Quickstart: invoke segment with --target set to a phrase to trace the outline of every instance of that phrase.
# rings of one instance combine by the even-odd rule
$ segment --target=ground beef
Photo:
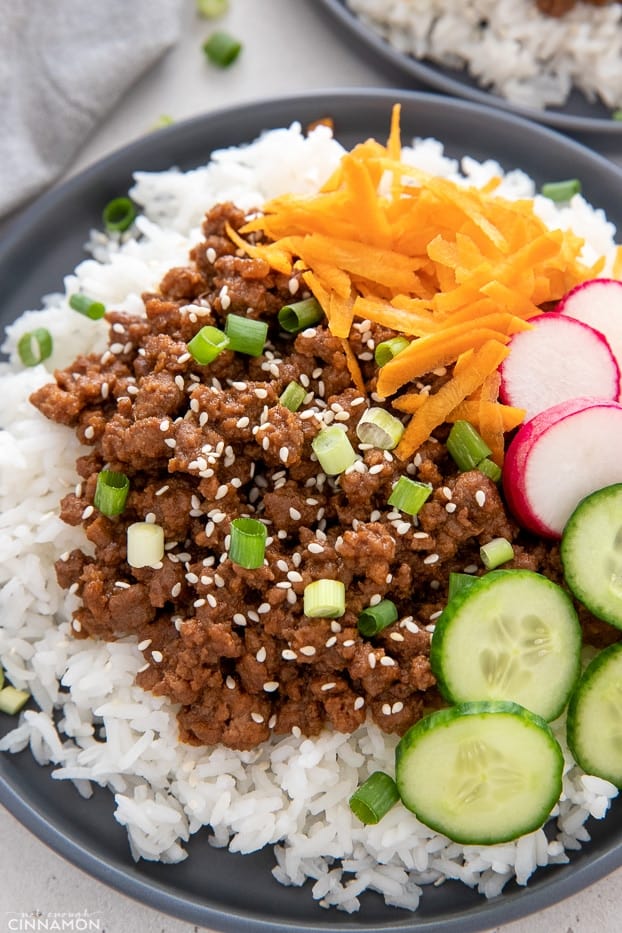
[[[75,637],[121,638],[134,635],[145,658],[138,684],[179,704],[180,739],[193,744],[218,743],[249,750],[275,732],[315,735],[327,724],[344,733],[355,730],[369,713],[383,730],[401,734],[425,712],[442,704],[428,660],[431,634],[446,600],[450,572],[482,572],[479,547],[499,535],[515,543],[514,564],[562,580],[557,545],[527,539],[506,513],[495,483],[477,471],[458,473],[443,444],[446,429],[441,429],[405,464],[381,449],[362,449],[358,461],[338,478],[324,475],[314,456],[311,442],[324,425],[341,424],[356,448],[356,424],[371,401],[354,389],[342,344],[321,324],[294,337],[280,332],[276,316],[281,305],[306,296],[298,274],[289,279],[272,272],[264,262],[241,257],[226,232],[241,227],[245,216],[230,203],[210,210],[203,225],[204,240],[193,249],[188,266],[172,268],[163,278],[159,293],[144,295],[145,317],[109,310],[110,346],[103,355],[81,356],[31,397],[46,417],[74,428],[88,451],[77,462],[78,486],[60,503],[63,521],[83,527],[90,547],[63,555],[56,564],[59,585],[76,590],[82,602],[73,619]],[[198,365],[187,351],[187,343],[203,324],[223,327],[228,312],[268,321],[269,341],[258,358],[224,351],[211,365]],[[268,524],[266,558],[263,568],[246,571],[227,557],[232,519],[252,515]],[[139,521],[155,522],[164,529],[165,556],[157,566],[137,569],[127,563],[127,525]],[[305,586],[318,578],[340,579],[346,586],[346,611],[340,619],[308,618],[302,610]],[[97,475],[103,467],[128,474],[130,489],[124,514],[109,519],[93,507]],[[432,493],[415,520],[387,505],[394,484],[403,473],[432,486]],[[354,324],[350,343],[368,384],[373,387],[373,348],[392,333],[365,321]],[[360,611],[385,597],[395,601],[399,620],[375,638],[362,638],[356,625]],[[279,395],[295,379],[308,393],[295,414],[280,404]],[[613,631],[582,612],[585,630],[596,644]],[[447,377],[438,373],[433,390]]]

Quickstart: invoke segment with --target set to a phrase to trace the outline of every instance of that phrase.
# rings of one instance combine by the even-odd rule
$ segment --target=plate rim
[[[358,37],[366,48],[386,64],[438,91],[492,107],[564,131],[601,134],[608,136],[622,134],[622,120],[617,120],[568,114],[558,109],[541,109],[515,104],[491,91],[465,84],[457,77],[460,72],[455,70],[456,77],[444,73],[439,65],[426,59],[418,59],[393,47],[378,33],[347,7],[345,0],[316,0],[326,14],[335,18],[342,29]]]
[[[212,926],[216,929],[253,931],[279,929],[303,933],[348,929],[381,933],[407,928],[428,933],[468,933],[521,918],[557,903],[613,871],[622,863],[622,839],[604,852],[581,862],[567,875],[551,872],[535,886],[528,886],[509,901],[487,901],[483,898],[468,916],[456,915],[446,920],[423,919],[416,913],[408,913],[406,922],[400,922],[404,912],[396,911],[396,920],[372,926],[346,921],[323,924],[267,921],[250,915],[248,910],[224,911],[171,892],[166,886],[125,873],[48,822],[45,816],[23,797],[4,775],[0,755],[0,803],[42,841],[68,860],[100,881],[130,897],[179,918]],[[613,173],[622,188],[622,170],[602,156],[547,127],[475,102],[446,98],[429,92],[377,89],[330,88],[319,91],[247,102],[193,117],[159,131],[172,141],[211,126],[215,119],[243,120],[244,115],[266,113],[266,128],[276,126],[269,115],[275,110],[288,109],[293,115],[301,104],[324,102],[328,104],[377,101],[389,108],[396,98],[425,107],[439,107],[449,113],[478,114],[500,125],[524,128],[540,140],[554,140],[570,151],[589,155],[591,161]],[[40,197],[16,218],[0,245],[0,267],[7,261],[12,249],[20,245],[42,212],[50,212],[69,195],[74,195],[110,168],[144,150],[148,143],[147,137],[142,136],[99,160]],[[498,907],[502,907],[503,919],[498,916]]]

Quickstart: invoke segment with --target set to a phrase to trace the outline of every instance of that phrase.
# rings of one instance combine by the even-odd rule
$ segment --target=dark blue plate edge
[[[0,774],[0,802],[39,838],[78,867],[127,895],[175,916],[222,930],[257,931],[267,929],[287,929],[295,932],[359,930],[381,933],[403,929],[421,930],[427,933],[469,933],[520,918],[551,905],[599,879],[619,866],[622,860],[619,843],[609,850],[575,866],[569,875],[562,877],[554,870],[534,886],[492,901],[481,900],[472,912],[438,920],[407,914],[397,910],[395,922],[367,925],[339,917],[340,922],[334,926],[324,923],[280,924],[277,917],[267,921],[240,910],[224,912],[178,895],[165,885],[148,883],[99,857],[93,851],[76,843],[48,823],[43,813],[20,796],[14,787]],[[537,126],[511,114],[505,114],[474,103],[449,100],[434,94],[401,91],[336,89],[240,105],[195,118],[159,131],[159,142],[171,144],[161,146],[160,153],[178,149],[181,141],[220,123],[244,126],[247,120],[263,122],[265,127],[287,125],[312,106],[316,114],[351,106],[353,100],[361,106],[365,103],[382,106],[388,115],[392,101],[400,100],[406,105],[434,108],[447,114],[494,122],[496,126],[523,131],[539,142],[562,144],[566,152],[588,160],[594,169],[609,173],[622,187],[622,171],[601,157],[545,127]],[[13,252],[23,248],[38,220],[46,214],[52,213],[69,198],[78,196],[101,176],[112,172],[126,177],[125,168],[116,173],[120,163],[129,162],[146,171],[144,160],[133,162],[150,147],[150,141],[142,137],[44,195],[13,222],[0,248],[0,267],[10,259]],[[159,168],[177,161],[173,159]],[[250,138],[242,131],[241,138]]]

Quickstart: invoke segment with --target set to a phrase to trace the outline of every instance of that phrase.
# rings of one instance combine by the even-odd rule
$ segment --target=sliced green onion
[[[17,352],[22,363],[26,366],[32,367],[37,365],[51,356],[53,349],[53,341],[50,332],[44,328],[37,328],[34,330],[23,334],[20,338],[17,345]]]
[[[121,196],[113,199],[104,208],[102,214],[102,220],[107,231],[112,232],[122,232],[129,228],[133,222],[137,213],[136,208],[131,199],[125,196]]]
[[[267,533],[266,525],[255,519],[242,517],[234,519],[231,523],[231,529],[229,549],[229,557],[232,562],[246,569],[255,569],[263,566],[264,561]]]
[[[296,412],[299,408],[307,394],[305,389],[296,381],[291,381],[286,387],[279,398],[279,403],[293,412]]]
[[[490,455],[491,451],[479,434],[470,422],[459,420],[454,423],[451,429],[446,442],[447,449],[460,471],[474,470],[482,460]]]
[[[448,593],[448,601],[452,599],[456,594],[467,588],[471,585],[479,578],[475,575],[461,572],[449,572]]]
[[[283,306],[278,313],[278,320],[281,328],[289,333],[297,333],[319,322],[324,317],[324,312],[316,299],[312,297],[292,304]]]
[[[383,599],[374,606],[369,606],[360,613],[358,618],[357,625],[360,634],[366,637],[371,637],[381,632],[382,630],[391,625],[398,619],[398,613],[397,608],[391,600],[387,599]]]
[[[125,473],[103,470],[98,474],[94,499],[94,506],[103,514],[109,517],[123,513],[130,487],[130,480]]]
[[[400,420],[381,407],[373,407],[366,410],[357,425],[356,432],[359,439],[362,443],[371,445],[376,448],[387,450],[392,450],[397,446],[404,432],[404,427]]]
[[[242,48],[241,42],[229,34],[223,31],[218,31],[213,33],[203,44],[203,50],[208,60],[213,64],[219,67],[224,68],[229,67],[237,58]]]
[[[154,122],[151,127],[152,131],[164,128],[173,124],[174,120],[172,116],[168,114],[161,114]]]
[[[21,710],[30,698],[30,694],[26,691],[18,689],[9,685],[0,690],[0,712],[10,715],[14,715]]]
[[[211,362],[225,349],[229,346],[230,342],[229,338],[224,332],[217,328],[210,325],[206,325],[201,328],[187,344],[187,348],[196,362],[202,365],[205,365]]]
[[[327,579],[320,579],[310,583],[305,587],[303,595],[303,613],[310,618],[339,618],[345,613],[345,587],[342,581]]]
[[[400,476],[397,482],[394,486],[391,494],[388,500],[389,505],[407,514],[413,515],[417,515],[420,509],[429,497],[432,491],[431,485],[413,480],[405,476]]]
[[[164,529],[156,523],[138,522],[130,525],[127,530],[127,563],[134,568],[151,567],[159,565],[164,555]]]
[[[570,200],[572,196],[581,192],[582,188],[581,183],[579,179],[568,179],[543,184],[540,190],[542,195],[557,203],[566,202]]]
[[[406,338],[397,336],[382,342],[377,345],[375,351],[375,361],[377,365],[381,367],[385,365],[389,362],[403,350],[409,346],[409,342]]]
[[[324,473],[328,475],[337,475],[343,472],[357,460],[357,455],[344,429],[338,425],[331,425],[322,429],[312,441],[312,448]]]
[[[268,330],[268,323],[233,314],[229,314],[226,319],[225,326],[225,333],[229,340],[229,349],[255,357],[261,355],[266,341]]]
[[[612,114],[612,119],[615,121],[622,121],[622,109],[617,109],[619,110],[615,110]]]
[[[376,771],[371,774],[363,784],[359,786],[350,798],[349,803],[350,809],[359,820],[367,825],[378,823],[394,805],[400,799],[396,784],[392,777],[384,772]]]
[[[196,8],[198,15],[204,18],[211,19],[219,17],[223,15],[228,11],[229,5],[229,0],[196,0]]]
[[[488,542],[480,548],[480,557],[486,569],[493,570],[512,559],[514,555],[512,544],[505,537],[497,537]]]
[[[486,457],[477,464],[476,469],[480,471],[494,482],[497,483],[501,479],[502,471],[500,467],[495,463],[490,458]]]
[[[72,309],[92,320],[98,320],[104,317],[106,310],[104,304],[96,301],[81,293],[75,293],[69,297],[69,304]]]

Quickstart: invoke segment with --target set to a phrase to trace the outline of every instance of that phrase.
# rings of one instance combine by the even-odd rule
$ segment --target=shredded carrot
[[[414,413],[396,453],[407,457],[457,406],[466,405],[498,462],[503,459],[503,435],[520,415],[499,402],[495,367],[481,374],[484,361],[504,356],[511,335],[530,326],[528,320],[561,298],[571,287],[596,275],[603,267],[603,258],[588,266],[580,259],[584,241],[570,231],[550,230],[534,211],[532,199],[511,200],[499,195],[500,180],[497,176],[478,188],[433,175],[402,160],[399,105],[395,105],[386,146],[370,138],[346,153],[318,193],[310,196],[287,195],[274,198],[237,233],[229,232],[238,247],[286,276],[299,269],[306,285],[325,311],[331,332],[342,340],[353,382],[362,391],[371,368],[360,366],[348,342],[354,320],[365,319],[390,333],[407,335],[410,345],[378,372],[375,390],[386,399],[405,389],[394,407]],[[438,392],[427,395],[412,391],[414,380],[448,366],[447,381]],[[620,248],[613,264],[615,276],[622,277],[622,252]]]
[[[487,376],[494,372],[509,352],[508,348],[497,340],[489,340],[474,352],[470,360],[464,367],[459,377],[455,377],[448,381],[435,393],[431,394],[425,404],[416,411],[407,426],[401,440],[396,449],[397,456],[401,459],[409,459],[422,443],[429,438],[430,434],[445,421],[449,413],[469,395],[481,386]]]

